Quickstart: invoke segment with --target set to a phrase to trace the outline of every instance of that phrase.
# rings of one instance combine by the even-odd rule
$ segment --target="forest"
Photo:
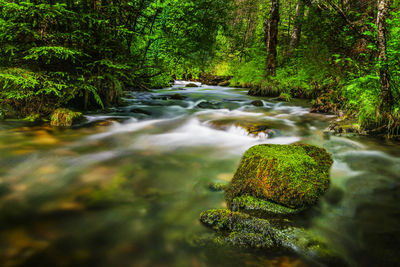
[[[274,266],[279,267],[334,266],[398,266],[400,242],[399,218],[400,172],[400,0],[0,0],[0,265],[5,267],[24,266],[191,266],[195,267],[232,266]]]
[[[30,117],[47,116],[57,107],[72,107],[82,110],[102,108],[119,103],[122,90],[144,90],[167,87],[172,78],[193,79],[209,75],[232,77],[230,86],[249,88],[249,94],[260,96],[285,96],[312,99],[315,111],[332,112],[342,116],[354,131],[397,136],[399,128],[399,59],[400,39],[399,5],[397,1],[352,0],[334,1],[274,1],[250,0],[210,1],[206,0],[178,1],[169,0],[161,1],[12,1],[2,0],[0,4],[1,16],[1,71],[0,76],[2,113],[6,116]]]

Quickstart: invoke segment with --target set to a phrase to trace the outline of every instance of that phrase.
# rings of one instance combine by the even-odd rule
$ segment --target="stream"
[[[333,116],[309,113],[310,104],[301,100],[285,103],[266,98],[249,97],[244,89],[202,85],[197,88],[185,88],[185,82],[178,82],[171,88],[146,92],[125,92],[125,106],[110,109],[101,114],[86,114],[86,121],[69,129],[59,129],[23,121],[0,121],[0,266],[272,266],[321,266],[319,262],[301,255],[253,250],[197,247],[193,240],[198,236],[213,232],[199,223],[199,214],[208,209],[225,207],[223,192],[211,192],[207,187],[210,182],[228,182],[232,177],[244,152],[253,145],[266,143],[277,144],[306,143],[324,147],[333,155],[334,163],[331,172],[331,186],[307,219],[309,229],[328,239],[330,247],[341,255],[350,266],[399,266],[400,230],[400,144],[368,137],[340,137],[323,133]],[[252,105],[253,100],[262,100],[262,106]]]

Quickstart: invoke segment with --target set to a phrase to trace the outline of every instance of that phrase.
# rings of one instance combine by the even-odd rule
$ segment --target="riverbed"
[[[334,136],[324,132],[333,116],[309,113],[310,103],[301,100],[285,103],[272,99],[251,97],[242,89],[204,85],[196,88],[186,88],[183,81],[170,88],[148,92],[128,92],[124,94],[125,106],[108,109],[106,112],[86,114],[86,121],[69,129],[52,128],[46,123],[38,124],[20,121],[0,121],[0,261],[2,266],[289,266],[319,266],[320,262],[300,254],[196,246],[196,237],[213,232],[200,224],[199,215],[203,210],[225,207],[223,192],[211,192],[207,187],[210,182],[227,183],[232,177],[245,150],[256,144],[289,144],[300,142],[324,147],[333,155],[334,163],[331,172],[331,185],[329,190],[305,220],[309,229],[329,240],[329,247],[342,256],[349,266],[397,266],[399,261],[400,235],[399,221],[400,213],[400,143],[360,136],[346,137]]]

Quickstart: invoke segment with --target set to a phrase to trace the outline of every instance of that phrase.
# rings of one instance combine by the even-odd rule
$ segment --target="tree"
[[[298,45],[300,41],[301,35],[302,26],[304,17],[305,9],[305,4],[304,0],[298,0],[298,2],[296,8],[296,14],[295,16],[293,29],[291,37],[290,46],[290,51],[293,51]]]
[[[267,60],[267,76],[276,76],[277,56],[278,34],[278,27],[280,19],[279,8],[280,4],[280,0],[271,0],[271,6],[270,15],[269,19],[265,21],[264,27],[265,33],[265,40],[267,48],[268,53]]]
[[[378,38],[379,60],[380,83],[380,87],[382,98],[382,102],[381,109],[384,111],[390,111],[393,105],[393,97],[391,89],[391,79],[388,66],[387,47],[386,34],[387,36],[386,23],[386,19],[388,15],[390,6],[390,0],[378,0],[377,26],[378,30]]]

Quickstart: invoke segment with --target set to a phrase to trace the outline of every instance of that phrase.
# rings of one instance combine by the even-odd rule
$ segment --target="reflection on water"
[[[127,106],[112,109],[104,114],[87,114],[87,122],[72,129],[57,129],[44,125],[29,125],[25,123],[8,121],[0,124],[0,260],[3,266],[262,266],[298,266],[319,265],[311,259],[285,253],[195,247],[191,241],[196,235],[210,233],[198,221],[199,212],[210,208],[225,207],[223,194],[207,191],[207,185],[212,181],[226,182],[231,178],[244,151],[253,145],[263,143],[287,144],[299,141],[323,146],[332,153],[335,161],[332,171],[331,189],[313,211],[313,217],[308,219],[312,229],[330,240],[332,248],[340,252],[351,266],[394,266],[397,262],[397,251],[400,246],[400,235],[398,227],[400,189],[400,146],[369,138],[347,138],[326,136],[323,132],[331,117],[308,113],[307,103],[289,104],[263,99],[263,106],[257,107],[251,104],[256,98],[247,96],[244,90],[220,87],[185,88],[183,82],[173,88],[146,93],[129,93],[126,97]]]

